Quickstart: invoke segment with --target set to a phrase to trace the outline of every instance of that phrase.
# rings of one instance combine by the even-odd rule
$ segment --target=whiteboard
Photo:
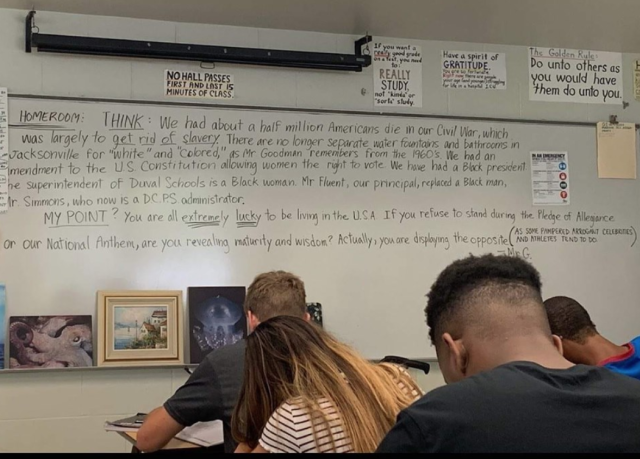
[[[417,358],[435,358],[424,319],[425,295],[441,270],[452,261],[472,253],[506,253],[529,258],[541,272],[545,297],[562,294],[575,297],[585,304],[602,334],[621,343],[637,335],[640,324],[638,309],[640,260],[634,233],[640,226],[640,186],[636,180],[601,180],[597,178],[594,128],[341,113],[231,108],[86,100],[63,100],[13,97],[10,101],[10,209],[0,217],[0,281],[7,285],[7,315],[95,314],[96,291],[105,289],[184,290],[191,286],[249,285],[256,273],[278,269],[295,272],[306,282],[307,300],[323,304],[325,327],[372,359],[391,354]],[[570,206],[537,207],[532,204],[530,154],[533,150],[569,152]],[[571,238],[522,239],[530,232],[551,228],[567,229]],[[583,239],[573,236],[574,228],[599,230]],[[592,222],[588,218],[605,216],[609,221]]]

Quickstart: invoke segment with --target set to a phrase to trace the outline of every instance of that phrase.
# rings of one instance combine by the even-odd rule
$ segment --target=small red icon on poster
[[[569,194],[565,191],[561,191],[560,195],[562,199],[566,199],[568,195]]]
[[[567,176],[567,174],[563,172],[559,175],[560,180],[566,180]]]

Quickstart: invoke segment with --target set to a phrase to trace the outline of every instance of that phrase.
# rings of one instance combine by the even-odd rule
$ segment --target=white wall
[[[109,451],[118,452],[128,451],[131,447],[115,434],[104,433],[102,426],[105,420],[150,410],[164,401],[187,379],[184,370],[144,370],[99,370],[40,373],[0,373],[0,451],[87,452]],[[424,63],[423,109],[397,110],[417,113],[588,121],[604,120],[611,114],[618,114],[621,121],[639,121],[640,104],[632,102],[632,64],[640,55],[624,55],[624,93],[631,106],[626,109],[608,106],[558,103],[536,103],[528,101],[527,49],[522,47],[415,41],[422,46]],[[164,68],[200,69],[198,63],[188,63],[30,54],[24,53],[24,21],[26,11],[0,9],[0,86],[7,86],[12,93],[156,100],[162,99]],[[351,53],[356,37],[316,33],[187,24],[103,17],[45,13],[37,14],[36,21],[42,32],[161,41]],[[373,110],[371,68],[359,74],[222,65],[217,65],[217,70],[234,74],[237,96],[233,104],[288,107]],[[447,90],[440,87],[439,66],[441,49],[462,50],[488,50],[507,53],[508,89],[504,91]],[[435,364],[430,375],[417,378],[427,391],[444,383],[441,373]],[[8,303],[7,316],[19,314],[19,310]],[[362,87],[368,91],[364,97],[361,93]]]

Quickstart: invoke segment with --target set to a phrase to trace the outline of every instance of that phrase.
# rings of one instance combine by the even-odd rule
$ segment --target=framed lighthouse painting
[[[183,363],[183,335],[182,291],[98,291],[98,339],[97,366],[160,365]]]

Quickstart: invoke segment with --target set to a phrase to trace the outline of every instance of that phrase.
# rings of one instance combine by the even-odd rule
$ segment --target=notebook
[[[137,431],[140,427],[144,421],[146,414],[144,413],[137,413],[136,415],[110,422],[106,421],[104,427],[106,431]]]
[[[222,444],[224,443],[223,424],[220,420],[206,422],[199,422],[191,426],[185,428],[175,436],[178,439],[201,446],[206,447]],[[106,431],[135,432],[140,428],[147,414],[139,413],[133,416],[114,421],[105,423],[104,427]]]

